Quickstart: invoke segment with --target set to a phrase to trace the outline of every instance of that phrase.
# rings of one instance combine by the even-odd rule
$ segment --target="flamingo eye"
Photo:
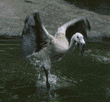
[[[79,39],[79,36],[76,37]]]

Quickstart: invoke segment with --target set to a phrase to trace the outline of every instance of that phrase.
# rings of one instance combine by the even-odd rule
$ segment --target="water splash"
[[[106,63],[107,64],[108,63],[109,65],[110,61],[110,57],[109,59],[110,55],[110,52],[106,52],[106,54],[104,51],[97,49],[93,50],[93,51],[89,49],[90,50],[85,51],[85,54],[83,55],[88,56],[90,56],[94,59],[91,61],[98,61],[102,63]]]

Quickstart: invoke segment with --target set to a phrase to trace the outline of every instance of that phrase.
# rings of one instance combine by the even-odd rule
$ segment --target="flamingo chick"
[[[38,10],[37,12],[36,10],[35,12],[28,16],[27,17],[25,20],[25,24],[22,33],[22,42],[21,46],[22,52],[22,57],[29,57],[33,56],[39,58],[41,62],[45,72],[46,78],[46,84],[49,95],[50,95],[50,85],[48,79],[49,74],[50,72],[51,66],[51,62],[54,61],[60,60],[63,56],[72,52],[77,44],[79,44],[81,53],[83,54],[85,45],[86,44],[84,38],[84,37],[87,38],[87,31],[90,30],[90,26],[89,22],[86,18],[82,17],[83,18],[74,19],[66,23],[60,27],[58,29],[55,35],[55,36],[50,35],[44,26],[41,22],[41,21]]]

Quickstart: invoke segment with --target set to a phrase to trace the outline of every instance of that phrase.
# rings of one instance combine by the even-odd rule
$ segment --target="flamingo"
[[[86,44],[84,39],[87,38],[87,31],[91,30],[90,29],[90,24],[88,20],[86,18],[82,17],[75,19],[72,20],[59,27],[56,33],[55,32],[55,36],[53,36],[50,34],[48,32],[45,27],[42,23],[40,18],[39,11],[37,11],[33,12],[33,13],[26,17],[24,27],[22,33],[22,41],[21,46],[22,52],[22,56],[25,57],[30,58],[28,57],[34,56],[34,57],[39,59],[42,64],[42,66],[44,70],[46,77],[46,86],[49,94],[50,96],[50,85],[48,79],[49,73],[50,75],[51,63],[52,61],[56,61],[60,60],[63,56],[72,52],[79,43],[80,50],[83,55],[84,49]]]

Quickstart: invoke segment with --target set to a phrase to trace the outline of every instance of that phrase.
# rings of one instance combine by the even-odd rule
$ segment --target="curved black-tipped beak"
[[[86,46],[85,42],[84,44],[81,44],[80,49],[82,57],[83,56]]]

